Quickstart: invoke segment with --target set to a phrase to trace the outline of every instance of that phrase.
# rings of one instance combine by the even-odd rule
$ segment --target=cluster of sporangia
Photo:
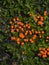
[[[47,14],[47,11],[44,11],[43,16],[37,15],[35,15],[34,20],[35,22],[37,19],[37,25],[42,26],[43,24],[44,18]],[[28,15],[32,17],[32,14],[31,13]]]
[[[34,42],[38,35],[39,35],[39,38],[42,38],[42,34],[44,34],[44,31],[37,31],[33,30],[31,26],[27,23],[23,24],[25,23],[21,22],[19,18],[13,18],[9,23],[10,25],[10,29],[11,33],[17,32],[18,33],[18,37],[14,36],[11,36],[11,40],[14,41],[16,41],[16,44],[20,44],[23,45],[28,42],[33,43],[34,43]]]
[[[49,47],[47,48],[39,48],[39,51],[38,56],[43,58],[47,58],[45,57],[49,56]]]
[[[14,19],[10,20],[9,25],[10,23],[10,30],[11,34],[15,32],[17,32],[15,34],[19,33],[18,34],[18,36],[11,36],[11,40],[16,42],[16,44],[20,44],[23,45],[28,42],[33,43],[34,43],[34,42],[38,35],[39,38],[42,38],[42,36],[45,32],[43,30],[41,31],[33,30],[31,26],[27,23],[25,23],[21,22],[19,18],[12,18]],[[39,51],[38,56],[40,57],[47,58],[45,57],[49,56],[49,48],[39,48]],[[44,17],[36,15],[36,19],[38,19],[38,20],[37,24],[40,25],[42,25],[44,20]],[[49,36],[46,37],[46,42],[48,42],[49,38]],[[46,16],[47,12],[45,10],[44,12],[44,16]],[[28,14],[31,16],[33,14]],[[23,53],[24,55],[24,52]]]
[[[46,36],[46,42],[49,42],[49,36]]]

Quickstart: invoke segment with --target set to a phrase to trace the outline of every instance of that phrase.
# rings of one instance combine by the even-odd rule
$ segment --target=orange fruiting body
[[[29,15],[30,16],[32,16],[31,12]]]
[[[48,57],[49,56],[49,52],[47,52]]]
[[[37,23],[38,25],[42,25],[44,23],[42,21],[38,21]]]
[[[28,27],[29,26],[26,22],[26,27]]]
[[[41,49],[43,48],[39,48],[39,51],[43,50]]]
[[[35,31],[35,34],[38,34],[38,31]]]
[[[15,40],[15,37],[11,37],[11,40]]]
[[[31,30],[33,34],[34,32],[33,28],[32,30]]]
[[[12,21],[10,21],[9,24],[12,24]]]
[[[16,32],[19,32],[19,29],[16,29]]]
[[[37,35],[33,35],[32,39],[34,39],[32,40],[36,39]]]
[[[47,11],[44,11],[44,16],[48,15],[47,14]]]
[[[48,42],[47,38],[46,41],[47,42]]]
[[[41,34],[40,36],[39,34],[39,38],[42,38]]]
[[[15,19],[18,21],[21,19],[17,18]]]
[[[14,23],[16,21],[14,17],[13,19]]]
[[[47,51],[49,51],[49,48],[47,48]]]
[[[25,37],[23,33],[20,33],[19,36],[20,38],[24,38]]]
[[[15,32],[14,31],[14,29],[11,29],[11,33]]]
[[[29,31],[29,34],[32,35],[32,31]]]
[[[11,26],[11,29],[15,28],[13,27],[15,26]]]
[[[21,42],[21,45],[24,45],[24,42]]]
[[[20,41],[18,41],[17,44],[20,44]]]
[[[40,20],[41,21],[45,20],[44,19],[41,15]]]
[[[49,39],[49,36],[45,37],[48,39]]]
[[[38,52],[38,56],[41,57],[41,54],[39,53]]]
[[[44,31],[40,32],[43,34],[44,34]]]
[[[24,32],[24,28],[21,28],[21,31]]]
[[[42,58],[46,58],[48,56],[46,55],[42,55]]]
[[[19,42],[20,40],[20,38],[16,38],[16,41]]]
[[[28,29],[30,29],[30,26],[28,26]]]
[[[24,39],[24,42],[28,42],[28,39]]]

